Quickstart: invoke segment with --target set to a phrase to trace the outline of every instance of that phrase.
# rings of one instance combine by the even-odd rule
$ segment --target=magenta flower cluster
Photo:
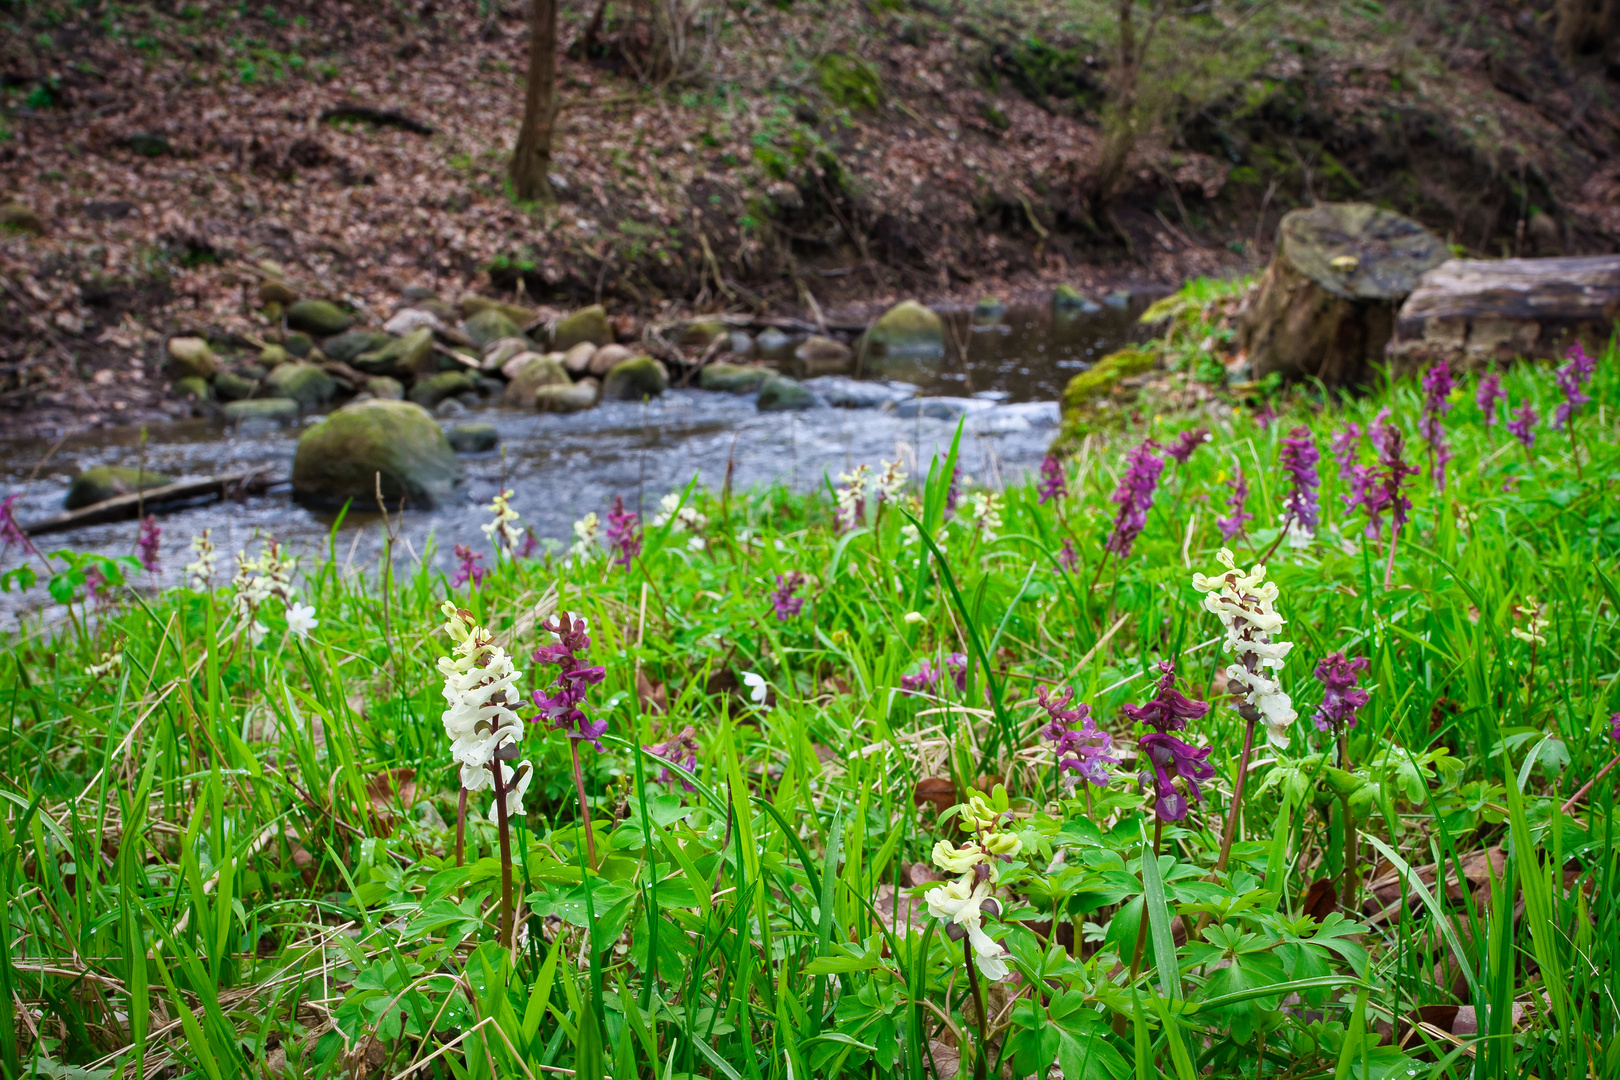
[[[1190,720],[1202,718],[1209,710],[1209,703],[1192,701],[1175,688],[1175,671],[1173,663],[1166,661],[1158,665],[1161,674],[1154,699],[1141,706],[1124,706],[1125,714],[1133,720],[1155,729],[1138,740],[1139,749],[1151,767],[1140,772],[1139,783],[1144,790],[1151,784],[1156,794],[1155,812],[1160,821],[1178,821],[1185,818],[1189,809],[1187,795],[1174,783],[1179,776],[1194,799],[1203,800],[1199,783],[1213,777],[1216,771],[1207,761],[1211,748],[1195,748],[1170,733],[1185,728]]]
[[[1122,558],[1129,555],[1135,540],[1147,525],[1147,511],[1152,508],[1155,492],[1166,462],[1158,456],[1159,445],[1150,439],[1140,444],[1128,457],[1125,474],[1110,499],[1119,507],[1112,532],[1105,545],[1106,550]]]
[[[805,577],[801,572],[793,571],[786,575],[779,574],[775,576],[776,587],[771,596],[771,600],[778,620],[785,622],[800,614],[805,600],[792,594],[805,581]]]
[[[1318,490],[1320,482],[1318,471],[1319,454],[1311,431],[1307,427],[1297,426],[1282,441],[1281,462],[1290,479],[1291,489],[1285,503],[1285,527],[1295,526],[1314,536],[1318,528],[1320,516]]]
[[[580,657],[590,648],[587,620],[571,613],[563,613],[540,625],[557,639],[554,644],[536,649],[532,657],[533,664],[557,665],[558,673],[550,691],[540,689],[533,691],[533,699],[538,711],[532,722],[545,722],[551,729],[565,732],[570,739],[590,741],[598,751],[604,750],[599,737],[606,729],[606,720],[590,721],[582,707],[588,687],[600,683],[606,674],[603,666],[586,666]]]
[[[1081,778],[1098,787],[1106,786],[1111,778],[1107,766],[1117,766],[1118,760],[1111,755],[1111,735],[1097,728],[1086,703],[1074,703],[1073,708],[1069,708],[1074,696],[1072,687],[1050,696],[1044,686],[1037,689],[1037,703],[1049,716],[1049,723],[1041,729],[1041,736],[1054,743],[1060,781],[1065,790],[1071,791]]]
[[[1337,733],[1355,726],[1357,722],[1357,711],[1371,700],[1368,693],[1357,686],[1359,673],[1368,667],[1368,660],[1364,656],[1348,660],[1342,651],[1328,654],[1316,666],[1314,673],[1325,689],[1323,702],[1312,717],[1318,730]]]
[[[1180,433],[1177,441],[1167,448],[1164,452],[1179,464],[1185,464],[1198,447],[1210,441],[1212,437],[1207,428],[1201,427]]]
[[[1399,428],[1388,421],[1388,409],[1380,412],[1368,429],[1368,439],[1379,453],[1377,465],[1349,464],[1345,481],[1350,490],[1343,498],[1347,511],[1364,510],[1369,518],[1364,534],[1370,539],[1382,536],[1384,514],[1391,514],[1392,530],[1396,532],[1407,523],[1412,505],[1404,490],[1406,480],[1420,470],[1406,464],[1403,457],[1404,437]]]
[[[1430,365],[1423,378],[1424,404],[1418,423],[1419,432],[1428,443],[1431,481],[1438,492],[1445,489],[1445,466],[1452,456],[1446,444],[1443,417],[1454,406],[1448,399],[1455,385],[1448,362],[1442,360]]]
[[[1595,372],[1595,361],[1586,354],[1578,340],[1568,351],[1566,363],[1558,368],[1555,375],[1556,384],[1565,397],[1554,414],[1553,427],[1559,430],[1565,429],[1579,412],[1582,405],[1592,400],[1584,391],[1584,387]]]
[[[1236,536],[1244,532],[1246,523],[1255,516],[1246,511],[1246,502],[1249,492],[1245,474],[1240,464],[1235,464],[1232,482],[1232,491],[1227,504],[1230,513],[1229,517],[1217,518],[1216,522],[1222,534],[1223,542],[1229,542]]]
[[[612,553],[612,561],[627,569],[641,549],[639,514],[626,510],[622,496],[616,495],[612,506],[608,513],[606,535],[609,548]]]
[[[490,573],[488,568],[481,566],[482,554],[475,552],[466,545],[456,544],[453,551],[459,562],[459,566],[451,581],[452,588],[458,588],[469,583],[476,590]]]
[[[1535,427],[1539,420],[1539,416],[1530,399],[1524,398],[1505,425],[1509,432],[1518,439],[1527,451],[1533,448],[1536,438]]]
[[[945,669],[934,668],[928,659],[922,660],[916,674],[901,676],[901,687],[903,691],[911,693],[930,693],[934,692],[942,676],[948,672],[958,692],[965,692],[967,657],[958,651],[945,656]]]
[[[690,773],[695,773],[698,747],[693,726],[687,725],[684,729],[664,742],[645,746],[646,750],[654,756]],[[696,790],[690,782],[665,767],[660,770],[656,782],[672,787],[677,783],[686,793]]]
[[[1061,500],[1067,497],[1066,474],[1061,460],[1055,454],[1047,453],[1043,458],[1040,470],[1040,479],[1037,489],[1038,505],[1042,505],[1053,499]]]
[[[14,506],[20,498],[20,494],[13,494],[0,501],[0,546],[7,547],[16,544],[38,553],[34,546],[15,517]]]
[[[1500,376],[1495,373],[1489,373],[1480,379],[1476,389],[1475,401],[1482,414],[1483,425],[1487,427],[1494,426],[1498,419],[1496,409],[1497,403],[1506,400],[1506,392],[1502,389]]]
[[[159,549],[162,529],[156,522],[155,516],[149,514],[142,520],[136,542],[137,553],[139,560],[146,571],[154,575],[160,572]]]

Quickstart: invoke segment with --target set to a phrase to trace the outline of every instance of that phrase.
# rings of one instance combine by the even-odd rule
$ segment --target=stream
[[[434,511],[406,511],[401,520],[396,552],[401,573],[421,558],[449,574],[456,543],[489,551],[480,527],[490,516],[484,508],[504,485],[515,492],[511,503],[538,538],[571,543],[573,522],[592,510],[602,516],[615,495],[650,519],[664,494],[681,490],[696,474],[699,484],[718,491],[730,461],[734,491],[781,483],[801,492],[819,488],[859,462],[873,467],[900,452],[914,478],[948,450],[959,417],[965,418],[961,470],[975,482],[999,487],[1035,470],[1057,429],[1059,393],[1074,373],[1126,342],[1148,298],[1118,296],[1100,311],[1055,314],[1047,306],[1010,308],[995,324],[976,325],[969,310],[947,311],[947,358],[918,385],[837,379],[807,381],[827,401],[888,397],[881,407],[849,408],[828,404],[793,413],[759,413],[753,396],[678,389],[645,403],[607,402],[583,412],[562,416],[488,405],[444,423],[489,421],[502,437],[498,450],[461,458],[468,480],[459,500]],[[73,475],[97,465],[143,466],[179,480],[250,470],[289,476],[300,429],[231,433],[214,421],[200,419],[147,428],[144,446],[138,428],[98,429],[53,447],[41,442],[0,443],[0,493],[22,492],[14,513],[24,523],[57,515]],[[308,562],[332,549],[344,565],[361,569],[379,558],[384,532],[376,510],[353,506],[334,534],[337,514],[302,507],[284,487],[239,502],[216,501],[162,514],[161,573],[133,575],[143,587],[180,585],[191,537],[209,528],[219,555],[217,575],[229,579],[232,555],[255,536],[272,536]],[[112,556],[132,554],[138,523],[127,521],[37,537],[42,552],[70,549]],[[50,603],[42,583],[25,594],[0,594],[0,626],[10,630],[20,616]],[[0,570],[16,565],[19,551],[6,551]]]

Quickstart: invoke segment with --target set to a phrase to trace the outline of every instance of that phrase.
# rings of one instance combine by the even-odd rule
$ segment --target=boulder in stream
[[[706,365],[699,374],[699,387],[704,390],[739,393],[744,393],[756,391],[763,381],[775,373],[767,367],[754,365],[741,365],[720,362]]]
[[[621,362],[610,371],[603,383],[602,397],[612,400],[638,401],[646,397],[660,396],[668,387],[668,377],[663,365],[650,355],[640,355]]]
[[[499,435],[493,424],[485,423],[468,423],[454,426],[446,432],[447,441],[458,454],[482,453],[494,450],[499,444]]]
[[[592,305],[573,312],[559,320],[554,328],[552,346],[555,350],[565,352],[580,342],[589,342],[600,347],[612,344],[615,340],[602,305]]]
[[[349,315],[336,305],[328,301],[315,299],[306,299],[293,304],[285,311],[288,328],[323,338],[340,334],[349,329],[353,321]]]
[[[521,327],[527,326],[535,320],[535,311],[531,308],[503,302],[474,294],[468,294],[461,299],[460,305],[463,318],[470,319],[485,311],[494,311]]]
[[[241,430],[245,433],[255,430],[291,425],[297,422],[300,412],[297,402],[287,398],[263,398],[231,402],[223,407],[224,417],[228,426]]]
[[[543,386],[569,384],[570,380],[559,355],[530,353],[525,356],[521,355],[508,363],[508,382],[503,391],[503,400],[506,404],[526,408],[533,403],[536,390]]]
[[[849,373],[853,366],[853,353],[847,345],[827,337],[812,335],[799,344],[793,352],[793,368],[796,375],[803,378]]]
[[[381,332],[360,330],[347,332],[324,342],[323,351],[330,359],[345,363],[351,363],[362,354],[384,348],[392,339],[388,334]]]
[[[403,384],[396,379],[386,376],[373,376],[367,380],[364,386],[364,391],[369,393],[375,398],[382,400],[403,400],[405,395]]]
[[[431,356],[433,343],[431,329],[421,328],[401,338],[391,339],[380,348],[357,355],[350,363],[357,369],[367,374],[386,375],[401,379],[411,379],[426,363]]]
[[[431,410],[444,400],[477,390],[477,383],[474,377],[465,371],[448,371],[418,379],[412,386],[408,395],[409,400]]]
[[[253,398],[259,389],[259,381],[228,370],[222,370],[214,377],[214,390],[220,400],[228,402]]]
[[[592,355],[588,370],[590,375],[600,378],[604,377],[618,364],[632,357],[633,353],[626,347],[615,343],[597,348]]]
[[[334,413],[307,429],[299,440],[293,467],[292,483],[295,496],[305,502],[330,506],[353,500],[359,505],[374,505],[379,478],[384,502],[396,506],[403,502],[417,508],[434,508],[448,499],[464,479],[462,468],[445,434],[427,411],[414,403],[373,400],[355,404]]]
[[[760,412],[794,411],[812,408],[815,404],[814,396],[803,384],[794,379],[779,375],[772,375],[761,383],[757,400],[757,407]]]
[[[590,371],[592,358],[598,350],[597,346],[589,342],[579,342],[565,352],[563,362],[565,367],[570,374],[576,376],[583,376]]]
[[[125,494],[131,494],[139,490],[149,490],[165,486],[174,482],[172,478],[149,470],[115,466],[97,466],[82,472],[72,481],[64,503],[65,509],[74,510]]]
[[[1071,315],[1078,314],[1096,314],[1102,311],[1102,306],[1088,298],[1071,284],[1059,284],[1053,291],[1051,301],[1054,313]]]
[[[523,328],[497,309],[485,309],[474,314],[463,322],[462,330],[475,346],[481,349],[492,343],[505,338],[523,338]]]
[[[336,380],[319,366],[310,363],[296,362],[277,366],[265,379],[265,392],[269,396],[291,399],[304,408],[312,408],[329,402],[336,391]]]
[[[570,413],[588,410],[596,405],[600,394],[600,383],[596,378],[587,377],[575,383],[542,385],[535,390],[533,404],[539,412]]]
[[[205,339],[196,337],[176,337],[168,340],[167,347],[170,360],[169,367],[172,374],[177,378],[195,377],[207,380],[213,377],[218,367],[217,359]]]
[[[943,358],[945,348],[944,323],[939,315],[916,301],[907,300],[891,308],[880,317],[865,335],[866,369],[874,373],[903,373],[932,365]]]

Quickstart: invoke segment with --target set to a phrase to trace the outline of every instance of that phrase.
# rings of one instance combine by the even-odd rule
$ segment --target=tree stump
[[[1422,226],[1403,216],[1366,203],[1321,204],[1286,214],[1280,222],[1275,256],[1239,316],[1238,346],[1248,357],[1256,378],[1276,372],[1288,378],[1313,378],[1333,387],[1366,384],[1372,364],[1381,363],[1394,330],[1396,308],[1413,289],[1423,273],[1441,264],[1448,254],[1442,242]]]
[[[1522,357],[1558,358],[1578,339],[1589,352],[1599,352],[1609,339],[1620,312],[1620,255],[1576,258],[1524,258],[1497,260],[1450,260],[1424,276],[1400,310],[1394,339],[1388,349],[1391,367],[1398,375],[1443,358],[1459,368],[1480,368]]]

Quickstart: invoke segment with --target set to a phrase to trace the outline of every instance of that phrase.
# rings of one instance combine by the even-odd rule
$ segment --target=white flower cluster
[[[986,541],[993,541],[1002,527],[998,496],[993,492],[986,491],[976,493],[971,496],[969,506],[969,514]]]
[[[597,540],[600,530],[598,515],[593,511],[586,514],[584,518],[575,521],[572,528],[577,540],[569,549],[569,554],[572,559],[582,562],[591,559],[600,549]]]
[[[692,506],[681,506],[682,496],[678,493],[670,492],[660,499],[660,512],[651,520],[651,527],[658,528],[672,522],[671,531],[677,533],[689,530],[694,533],[700,533],[708,523],[707,517]]]
[[[995,831],[1000,817],[981,796],[975,795],[962,811],[962,828],[979,834],[976,841],[958,848],[947,841],[939,841],[933,850],[933,861],[944,871],[962,876],[928,891],[924,896],[929,914],[945,923],[947,936],[957,941],[966,936],[974,950],[978,972],[994,982],[1007,977],[1006,951],[983,931],[981,919],[1000,915],[1000,904],[992,895],[997,876],[997,859],[1014,857],[1021,851],[1021,842],[1015,834]]]
[[[480,528],[499,551],[511,552],[522,538],[523,534],[516,524],[520,520],[520,516],[510,505],[509,501],[514,493],[510,488],[496,495],[487,509],[495,515],[491,521]]]
[[[91,678],[98,679],[114,674],[120,670],[123,657],[122,646],[118,645],[114,650],[101,653],[101,663],[89,665],[85,669],[85,674]]]
[[[216,554],[211,538],[211,529],[205,528],[200,535],[194,536],[191,542],[191,550],[197,557],[194,561],[186,565],[185,570],[188,589],[199,592],[206,592],[210,587],[216,564]]]
[[[1206,609],[1220,618],[1227,632],[1225,649],[1238,660],[1225,671],[1230,685],[1240,691],[1253,714],[1245,718],[1264,722],[1270,743],[1285,750],[1291,741],[1287,730],[1298,716],[1277,678],[1266,671],[1280,671],[1293,643],[1273,640],[1274,635],[1286,622],[1273,606],[1278,597],[1277,583],[1265,581],[1265,566],[1257,565],[1247,572],[1237,569],[1232,551],[1223,547],[1216,557],[1227,572],[1210,578],[1198,572],[1193,575],[1193,587],[1206,594],[1203,602]]]
[[[291,579],[297,557],[284,555],[282,547],[273,540],[267,540],[258,557],[250,557],[245,546],[235,557],[237,569],[231,583],[233,591],[231,613],[239,621],[252,647],[264,641],[269,629],[258,617],[260,609],[270,599],[280,599],[285,609],[289,632],[305,638],[318,623],[313,605],[299,604]],[[212,573],[213,553],[205,535],[193,541],[193,549],[199,551],[199,562],[207,560],[206,573],[198,572],[204,579]],[[198,540],[208,545],[205,553],[198,545]],[[197,564],[187,568],[189,577]]]
[[[522,799],[534,775],[528,760],[513,766],[497,757],[504,746],[516,746],[523,734],[523,723],[512,708],[521,700],[516,684],[521,675],[508,654],[495,641],[491,632],[477,625],[471,616],[447,600],[440,608],[447,618],[443,627],[454,643],[453,656],[438,659],[438,668],[444,679],[443,695],[450,706],[441,714],[446,734],[451,740],[452,757],[460,767],[460,785],[471,793],[495,786],[493,768],[500,767],[508,818],[523,815]],[[491,810],[490,821],[498,823],[497,808]]]
[[[865,463],[856,466],[850,473],[841,473],[838,478],[844,486],[835,491],[836,517],[839,531],[849,531],[863,522],[868,487],[871,483],[870,469]]]
[[[898,459],[894,461],[882,461],[882,471],[872,480],[872,488],[882,502],[896,502],[905,491],[908,479],[908,475],[902,466],[902,462]]]

